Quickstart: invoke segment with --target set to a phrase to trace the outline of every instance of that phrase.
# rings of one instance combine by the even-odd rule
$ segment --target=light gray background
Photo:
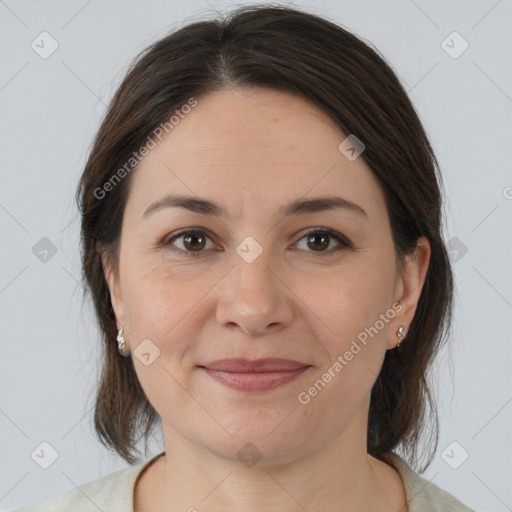
[[[90,307],[82,309],[78,247],[78,224],[73,195],[90,144],[106,107],[128,64],[138,51],[173,29],[201,17],[239,5],[195,0],[104,1],[90,0],[39,2],[0,0],[0,35],[2,62],[0,69],[1,180],[0,197],[1,252],[0,305],[2,338],[0,424],[1,432],[0,509],[10,510],[37,499],[64,492],[126,466],[125,462],[108,454],[91,433],[93,394],[98,365],[97,334]],[[423,475],[479,511],[512,511],[512,435],[511,325],[512,301],[511,254],[512,212],[512,1],[319,0],[293,4],[329,17],[379,49],[402,79],[427,129],[442,168],[448,200],[446,241],[457,237],[468,252],[453,254],[457,289],[455,328],[450,350],[438,359],[440,443],[436,459]],[[42,59],[30,46],[43,30],[49,32],[60,46],[48,59]],[[40,468],[30,456],[44,440],[54,446],[59,458],[47,469]],[[459,58],[450,57],[441,43],[455,30],[470,44]],[[452,469],[441,455],[454,440],[470,455],[458,469]],[[31,250],[42,237],[49,237],[58,252],[44,263]],[[448,39],[453,52],[461,48],[460,41]],[[161,451],[161,438],[155,440],[151,453]],[[456,446],[451,458],[460,459],[462,450]]]

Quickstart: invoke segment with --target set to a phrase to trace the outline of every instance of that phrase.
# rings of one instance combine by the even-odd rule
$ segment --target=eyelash
[[[314,251],[305,251],[312,253],[313,257],[319,257],[329,255],[343,248],[351,248],[352,246],[348,240],[340,234],[335,231],[328,228],[315,228],[305,233],[304,233],[296,243],[300,242],[304,238],[313,234],[322,234],[326,235],[340,243],[342,247],[334,250],[316,252]],[[211,237],[203,230],[189,229],[185,231],[182,231],[166,241],[162,244],[164,247],[171,246],[174,241],[186,235],[203,235],[211,240]],[[187,257],[201,257],[205,251],[204,249],[200,251],[187,251],[175,247],[170,250],[176,251]]]

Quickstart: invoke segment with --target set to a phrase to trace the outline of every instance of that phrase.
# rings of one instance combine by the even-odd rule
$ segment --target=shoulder
[[[392,452],[387,455],[386,459],[391,462],[402,478],[409,508],[409,512],[429,512],[433,510],[437,512],[475,512],[449,493],[416,473],[398,454]]]
[[[66,493],[46,498],[29,504],[13,512],[70,512],[97,512],[101,510],[112,512],[132,510],[133,494],[134,483],[139,473],[148,462],[144,462],[135,466],[131,466],[90,482],[84,484]]]

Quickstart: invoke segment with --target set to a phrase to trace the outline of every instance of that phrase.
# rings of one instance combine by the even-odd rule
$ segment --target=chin
[[[251,425],[246,422],[240,424],[238,429],[235,433],[232,426],[228,431],[232,433],[232,438],[223,430],[213,437],[209,436],[196,441],[219,457],[241,463],[249,467],[253,465],[275,465],[293,461],[306,453],[308,440],[312,437],[306,432],[295,433],[279,424],[281,420],[270,423],[255,423]]]

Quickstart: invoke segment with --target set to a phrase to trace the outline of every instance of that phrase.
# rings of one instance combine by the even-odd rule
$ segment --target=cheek
[[[147,269],[143,274],[127,276],[125,291],[125,296],[127,325],[134,338],[135,344],[146,338],[151,339],[163,351],[165,339],[176,338],[173,333],[179,331],[188,311],[192,309],[195,296],[191,287],[183,287],[169,276],[162,275],[157,269],[151,270]],[[180,338],[178,337],[171,347],[174,352],[179,350]],[[170,350],[166,344],[165,351]]]
[[[392,311],[392,287],[393,277],[392,268],[381,264],[369,254],[367,258],[360,258],[356,264],[340,267],[325,279],[315,281],[302,277],[296,282],[300,284],[301,289],[297,294],[302,297],[307,297],[306,304],[314,312],[318,322],[318,337],[326,342],[323,344],[333,359],[342,351],[348,350],[352,341],[359,337],[364,341],[364,333],[377,322],[377,326],[383,335],[387,328],[387,323],[382,324],[380,315],[387,313],[390,320]]]
[[[362,268],[353,267],[345,273],[340,272],[337,277],[315,292],[308,295],[308,305],[321,320],[316,331],[316,337],[326,355],[314,376],[303,390],[319,417],[329,418],[328,424],[338,426],[346,423],[362,404],[368,405],[366,400],[381,369],[387,346],[385,341],[389,326],[395,312],[391,305],[390,272],[387,276],[377,268],[371,270],[366,266]]]
[[[135,371],[146,396],[155,409],[165,416],[167,404],[183,403],[186,397],[183,393],[182,385],[188,385],[183,373],[182,362],[184,356],[194,343],[194,335],[190,322],[191,317],[190,313],[197,300],[196,294],[191,292],[194,288],[181,286],[172,278],[157,270],[147,270],[132,280],[126,288],[127,317],[132,336],[131,341]],[[146,360],[143,355],[147,352],[151,353]],[[149,350],[141,350],[147,346]],[[152,341],[149,345],[147,339]]]

